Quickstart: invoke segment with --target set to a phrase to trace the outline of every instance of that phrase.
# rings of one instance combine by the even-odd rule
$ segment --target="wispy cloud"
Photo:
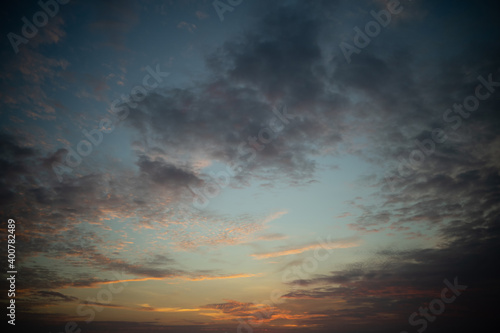
[[[288,211],[284,210],[285,211],[279,211],[271,214],[264,218],[264,219],[262,223],[265,224],[269,223],[275,220],[280,218],[285,215],[288,214]]]
[[[168,307],[153,307],[148,304],[139,304],[140,306],[139,310],[145,311],[160,312],[174,313],[181,312],[196,312],[201,310],[202,309],[194,308],[188,308]]]
[[[100,285],[112,284],[134,282],[139,282],[161,280],[172,280],[177,279],[187,281],[201,281],[210,280],[233,279],[242,278],[257,277],[263,275],[260,273],[252,274],[248,274],[240,273],[242,274],[219,275],[215,276],[207,275],[179,276],[152,277],[136,278],[114,280],[104,281],[95,281],[80,285],[81,288],[94,288]],[[78,285],[73,284],[72,285],[68,285],[65,287],[77,287]]]
[[[356,247],[361,244],[360,238],[352,237],[354,238],[340,239],[331,241],[325,244],[315,243],[293,247],[281,250],[273,251],[269,252],[252,254],[255,259],[263,259],[276,257],[297,254],[312,250],[319,248],[330,249],[336,249]]]

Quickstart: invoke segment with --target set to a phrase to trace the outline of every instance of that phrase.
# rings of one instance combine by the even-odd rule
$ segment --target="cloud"
[[[254,305],[253,303],[244,303],[232,300],[226,300],[228,301],[224,303],[214,304],[208,304],[201,307],[201,308],[216,309],[221,310],[224,312],[228,313],[233,312],[246,311]]]
[[[262,274],[233,274],[233,275],[213,276],[204,276],[186,277],[182,278],[184,279],[192,281],[214,280],[223,279],[243,278],[244,278],[260,276]]]
[[[359,324],[368,326],[375,319],[372,314],[377,313],[379,327],[392,327],[399,323],[401,329],[407,325],[409,316],[421,306],[440,296],[441,291],[446,287],[444,279],[453,282],[456,277],[459,284],[468,286],[452,305],[447,306],[446,310],[449,315],[439,319],[443,327],[455,327],[457,318],[475,309],[481,319],[493,318],[493,308],[498,296],[490,292],[496,282],[500,277],[500,270],[496,267],[491,266],[491,255],[497,251],[499,234],[497,225],[485,223],[459,224],[442,228],[445,241],[437,248],[407,249],[388,248],[375,250],[365,259],[347,264],[341,269],[333,270],[326,274],[315,274],[307,279],[298,279],[289,283],[293,288],[281,297],[297,304],[305,304],[311,300],[319,302],[326,300],[343,305],[340,309],[322,313],[328,314],[328,320],[336,320],[349,331],[351,318],[358,318]],[[458,320],[466,327],[473,327],[473,320]],[[315,323],[322,323],[321,319]]]
[[[207,18],[208,16],[208,14],[199,10],[195,12],[195,14],[197,18],[201,20]]]
[[[284,215],[288,214],[288,211],[278,211],[268,216],[263,220],[263,224],[266,224],[280,218]]]
[[[78,298],[73,296],[68,296],[58,292],[40,290],[35,293],[36,296],[40,296],[44,298],[44,302],[48,302],[49,303],[54,301],[67,302],[74,302],[78,300]]]
[[[182,29],[184,29],[190,32],[191,33],[193,33],[196,28],[197,28],[195,24],[190,23],[183,21],[177,25],[177,28]]]
[[[352,238],[340,239],[331,241],[327,244],[314,243],[305,245],[298,246],[281,250],[271,252],[252,254],[255,259],[264,259],[295,254],[299,254],[308,251],[321,248],[328,249],[335,249],[356,247],[360,245],[360,240],[356,237],[350,237]]]
[[[170,308],[166,307],[158,308],[152,307],[147,304],[144,304],[140,309],[142,310],[156,312],[165,312],[169,313],[186,312],[196,312],[202,310],[200,309],[196,309],[186,308],[188,309],[182,308]]]
[[[177,279],[188,281],[201,281],[210,280],[229,279],[244,278],[260,276],[262,274],[248,274],[240,273],[242,274],[221,275],[217,276],[205,275],[199,275],[195,273],[190,276],[184,276],[180,275],[176,276],[156,277],[152,277],[138,278],[118,280],[108,281],[96,282],[91,285],[85,287],[94,287],[98,285],[105,284],[125,283],[132,282],[138,282],[154,280]]]
[[[248,320],[248,324],[254,326],[275,321],[279,322],[285,320],[296,320],[311,319],[325,317],[323,314],[312,314],[308,313],[294,314],[290,310],[268,305],[269,304],[247,303],[240,302],[233,300],[225,300],[225,303],[209,304],[199,307],[202,309],[209,309],[218,310],[218,312],[213,313],[207,312],[199,313],[204,315],[209,316],[217,320],[232,320],[237,319],[242,320]]]
[[[176,189],[189,186],[198,186],[204,182],[193,173],[188,170],[184,170],[159,158],[153,161],[146,156],[141,156],[137,163],[140,169],[141,173],[154,183],[160,185]]]
[[[278,233],[267,233],[269,234],[264,234],[259,236],[254,240],[257,241],[270,241],[286,239],[288,238],[288,236],[284,234]]]
[[[149,93],[124,122],[140,134],[142,142],[149,142],[150,149],[156,146],[162,147],[171,160],[181,159],[179,152],[189,151],[190,155],[224,164],[236,162],[244,167],[243,171],[231,179],[234,187],[253,177],[274,182],[278,180],[292,185],[307,184],[311,179],[316,167],[311,157],[324,145],[334,145],[341,141],[341,128],[336,121],[339,115],[336,110],[349,103],[341,94],[332,97],[324,95],[323,76],[310,69],[322,64],[321,51],[316,41],[319,24],[303,13],[319,10],[312,5],[303,4],[296,8],[284,5],[271,8],[271,12],[261,21],[262,25],[239,41],[229,41],[206,59],[210,77],[186,88],[156,90]],[[284,103],[294,118],[285,124],[270,143],[256,146],[255,159],[251,159],[248,153],[242,153],[243,147],[250,146],[249,138],[258,137],[259,132],[278,120],[272,110]]]
[[[127,38],[127,34],[139,21],[138,10],[137,5],[130,1],[122,1],[113,0],[95,4],[94,3],[97,19],[89,25],[90,30],[99,33],[99,35],[104,37],[103,45],[111,47],[118,51],[123,51],[127,50],[126,42]]]

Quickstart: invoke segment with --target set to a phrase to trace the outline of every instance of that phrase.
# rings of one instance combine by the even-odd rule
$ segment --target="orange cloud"
[[[284,250],[270,252],[264,253],[252,254],[253,257],[257,259],[263,259],[276,257],[301,253],[319,248],[330,249],[348,248],[352,247],[356,247],[360,245],[360,241],[356,238],[349,238],[347,239],[336,240],[325,244],[316,243]]]
[[[196,312],[201,310],[202,309],[194,308],[181,308],[173,307],[175,308],[169,307],[155,308],[150,306],[149,304],[138,304],[142,307],[138,309],[144,311],[163,312],[173,313],[180,312]]]
[[[201,312],[198,314],[208,316],[215,320],[222,321],[228,320],[243,319],[248,320],[248,323],[252,325],[255,324],[266,323],[277,320],[300,320],[321,318],[328,316],[324,314],[311,314],[307,313],[295,314],[291,313],[291,310],[276,307],[265,304],[245,303],[232,300],[226,300],[226,303],[214,304],[210,304],[200,307],[205,310],[207,309],[218,312]]]
[[[194,277],[184,276],[153,277],[137,278],[116,280],[108,281],[97,281],[88,285],[82,286],[82,288],[91,288],[95,287],[99,285],[120,283],[137,282],[153,280],[164,280],[179,279],[189,281],[217,280],[222,279],[227,279],[244,278],[260,276],[262,274],[250,274],[240,273],[242,274],[237,274],[217,276],[202,276],[204,275]]]
[[[191,278],[192,277],[182,277],[180,278],[184,280],[195,281],[209,280],[224,279],[243,278],[260,276],[262,274],[232,274],[234,275],[218,276],[203,276]]]

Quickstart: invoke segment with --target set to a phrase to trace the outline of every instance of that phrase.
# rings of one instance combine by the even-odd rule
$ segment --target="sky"
[[[348,0],[169,0],[118,1],[42,0],[4,3],[1,11],[0,92],[0,241],[4,250],[0,263],[5,272],[1,284],[3,309],[15,303],[15,310],[6,309],[3,316],[11,331],[25,327],[46,332],[290,333],[295,332],[470,332],[495,322],[500,294],[500,115],[500,26],[498,1]]]

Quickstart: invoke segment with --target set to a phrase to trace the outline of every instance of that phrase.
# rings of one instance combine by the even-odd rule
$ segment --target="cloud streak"
[[[256,259],[264,259],[277,257],[298,254],[309,251],[321,248],[328,250],[333,249],[339,249],[356,247],[360,246],[361,242],[356,236],[351,238],[334,240],[327,243],[328,244],[319,243],[315,243],[293,247],[281,250],[263,253],[257,253],[251,255]]]

